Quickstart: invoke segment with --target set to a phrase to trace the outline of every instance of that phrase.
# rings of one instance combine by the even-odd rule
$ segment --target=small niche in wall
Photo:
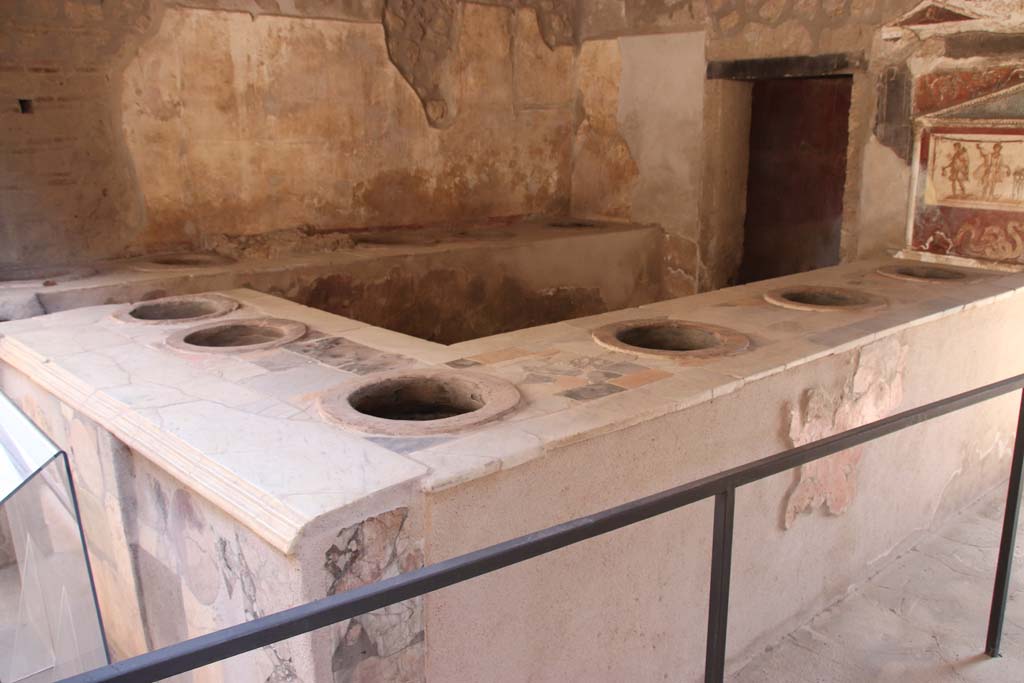
[[[34,105],[33,100],[29,99],[18,99],[18,105],[20,113],[25,114],[30,114],[34,113]]]

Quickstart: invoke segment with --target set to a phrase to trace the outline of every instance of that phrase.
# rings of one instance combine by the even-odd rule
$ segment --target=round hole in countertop
[[[670,351],[693,351],[712,348],[722,345],[723,341],[721,336],[710,330],[696,326],[672,321],[658,323],[652,323],[621,329],[616,335],[617,339],[627,345],[643,348]]]
[[[964,272],[940,266],[921,264],[908,264],[904,265],[894,265],[879,267],[878,273],[892,278],[915,281],[944,282],[963,280],[968,276]]]
[[[185,351],[198,352],[223,353],[253,351],[272,348],[286,344],[301,338],[307,331],[306,325],[292,320],[269,318],[257,318],[210,323],[181,331],[171,336],[167,342],[170,347]]]
[[[747,336],[735,330],[705,323],[662,318],[656,319],[630,320],[605,325],[594,330],[592,336],[597,343],[617,351],[670,358],[680,361],[699,361],[738,353],[749,349],[750,341]]]
[[[391,420],[431,421],[453,417],[477,411],[485,405],[482,397],[467,384],[426,377],[422,378],[401,378],[366,386],[350,395],[349,403],[357,412],[374,417]]]
[[[226,324],[212,328],[191,333],[184,338],[185,343],[195,346],[210,347],[241,347],[259,345],[280,340],[284,335],[283,330],[272,326],[244,324]]]
[[[328,419],[356,432],[386,436],[416,436],[461,432],[490,422],[516,408],[521,400],[521,394],[513,384],[496,376],[462,370],[414,369],[371,375],[341,385],[325,392],[317,399],[320,412]]]
[[[768,303],[785,308],[810,311],[865,311],[883,308],[888,304],[884,298],[860,291],[846,288],[815,286],[793,286],[764,293],[764,298]]]
[[[238,308],[238,302],[228,297],[214,294],[187,295],[154,299],[145,301],[133,305],[115,316],[124,322],[166,323],[185,322],[207,319],[224,315]]]

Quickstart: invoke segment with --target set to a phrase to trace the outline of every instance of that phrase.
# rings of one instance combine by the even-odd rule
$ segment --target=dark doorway
[[[740,284],[837,264],[839,260],[852,81],[850,76],[817,78],[792,78],[757,80],[753,85],[749,164],[743,256],[738,277]]]

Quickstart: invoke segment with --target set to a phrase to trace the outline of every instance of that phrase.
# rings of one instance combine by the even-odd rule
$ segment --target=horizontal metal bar
[[[434,564],[407,573],[214,632],[66,679],[65,683],[149,683],[320,628],[375,610],[474,578],[662,514],[929,420],[1022,388],[1024,375],[1019,375],[885,418],[870,424],[740,466],[618,506]]]

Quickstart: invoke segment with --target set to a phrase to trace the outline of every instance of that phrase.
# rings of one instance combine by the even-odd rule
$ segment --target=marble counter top
[[[233,355],[186,353],[166,347],[166,337],[189,324],[144,325],[121,322],[111,317],[121,306],[96,306],[0,324],[0,359],[102,425],[123,442],[214,502],[285,553],[306,525],[328,512],[364,505],[373,498],[439,490],[530,461],[555,448],[687,408],[788,368],[861,346],[905,328],[1011,296],[1024,287],[1024,274],[987,272],[969,281],[941,283],[899,281],[881,276],[874,271],[894,259],[875,259],[445,346],[360,323],[249,290],[225,291],[243,305],[219,321],[267,316],[302,321],[311,330],[304,338],[277,349]],[[322,418],[313,404],[321,391],[376,372],[437,366],[468,369],[506,379],[516,385],[525,399],[516,412],[460,435],[409,437],[362,436]],[[611,322],[662,316],[729,327],[750,336],[750,351],[693,365],[611,350],[592,341],[591,330]],[[814,313],[776,307],[764,302],[763,293],[792,283],[854,288],[889,299],[883,311]]]

